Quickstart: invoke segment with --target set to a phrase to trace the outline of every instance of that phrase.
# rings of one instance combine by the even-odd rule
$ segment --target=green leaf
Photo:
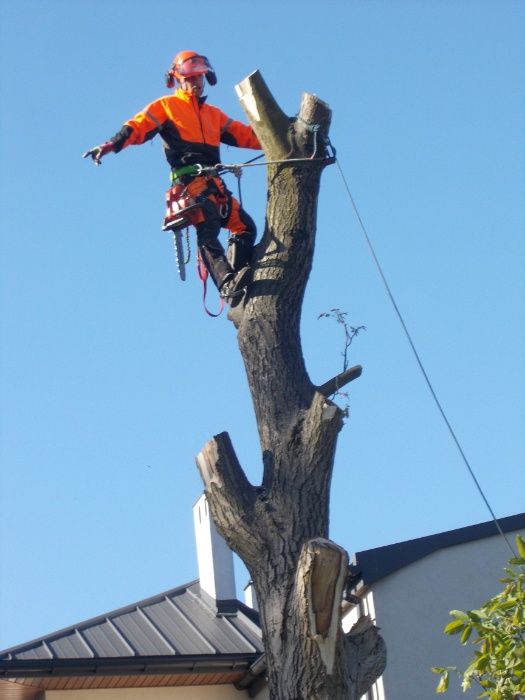
[[[436,694],[441,694],[445,693],[448,689],[449,685],[449,673],[446,669],[443,673],[441,678],[436,689]]]
[[[525,540],[520,534],[516,535],[516,545],[518,550],[519,556],[525,558]]]
[[[471,611],[467,611],[467,615],[469,619],[477,623],[479,623],[482,621],[482,617],[483,615],[481,611],[477,610],[473,610]]]
[[[517,604],[513,618],[513,624],[517,626],[522,622],[523,622],[523,607]]]
[[[488,670],[490,663],[490,661],[489,654],[485,654],[479,657],[478,657],[476,665],[478,672],[484,673]]]
[[[504,570],[512,579],[516,579],[518,575],[514,570],[507,567]]]
[[[467,613],[463,611],[459,610],[450,610],[449,615],[465,622],[468,622],[469,619]]]
[[[514,557],[509,560],[509,563],[515,566],[525,566],[525,557],[521,556],[519,557]]]
[[[469,676],[465,676],[462,681],[461,685],[463,692],[465,692],[469,689],[471,688],[471,677]]]
[[[465,625],[465,622],[461,620],[454,620],[446,625],[444,629],[444,633],[451,635],[458,634],[462,630]]]
[[[472,625],[466,625],[461,635],[461,636],[460,640],[461,644],[465,645],[470,637],[472,630]]]

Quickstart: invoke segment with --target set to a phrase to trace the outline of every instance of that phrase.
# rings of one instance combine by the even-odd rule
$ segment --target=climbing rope
[[[459,453],[463,462],[466,467],[500,534],[505,541],[513,557],[517,555],[515,551],[504,532],[467,458],[459,440],[439,400],[404,320],[387,280],[368,233],[358,209],[345,176],[337,158],[335,161],[353,209],[376,267],[407,339],[426,384]]]
[[[322,157],[316,157],[318,125],[306,125],[314,135],[314,150],[311,157],[291,158],[259,162],[253,162],[263,157],[261,155],[244,163],[232,164],[218,164],[213,168],[217,173],[224,172],[233,172],[238,177],[240,193],[240,179],[243,168],[273,165],[283,165],[297,163],[328,162],[336,164],[353,209],[380,277],[407,339],[425,382],[462,460],[491,516],[499,533],[503,538],[513,557],[517,554],[505,534],[481,486],[454,430],[439,400],[422,361],[386,278],[348,184],[331,142],[328,138],[324,139],[324,145],[329,154]]]
[[[292,158],[288,156],[282,159],[270,160],[266,160],[260,163],[255,161],[262,159],[265,154],[261,154],[249,160],[242,163],[228,164],[219,163],[214,166],[195,166],[199,169],[197,174],[208,172],[214,172],[219,175],[225,172],[232,172],[239,177],[238,173],[241,173],[243,168],[250,167],[258,167],[272,165],[282,165],[302,163],[324,162],[328,164],[336,163],[336,152],[329,138],[325,137],[321,139],[325,150],[325,155],[317,157],[319,124],[309,124],[299,117],[296,118],[302,122],[307,130],[313,134],[313,150],[311,156]]]

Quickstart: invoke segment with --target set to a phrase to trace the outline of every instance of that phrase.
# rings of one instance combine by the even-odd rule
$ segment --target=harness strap
[[[179,168],[173,169],[171,171],[171,179],[172,183],[176,181],[180,178],[184,176],[195,176],[199,174],[200,166],[194,165],[186,165]]]
[[[203,262],[200,252],[198,249],[197,256],[197,269],[199,277],[203,283],[203,303],[204,309],[207,314],[212,317],[216,317],[220,316],[224,308],[225,302],[221,296],[220,303],[220,308],[218,313],[213,313],[208,309],[206,304],[207,284],[209,273]]]

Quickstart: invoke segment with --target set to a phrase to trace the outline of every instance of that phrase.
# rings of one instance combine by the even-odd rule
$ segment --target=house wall
[[[270,696],[269,694],[269,690],[267,686],[266,686],[259,690],[255,696],[255,700],[269,700]]]
[[[249,697],[248,692],[236,690],[232,685],[207,686],[146,688],[74,690],[45,691],[45,700],[242,700]]]
[[[387,667],[383,676],[385,700],[432,700],[436,697],[435,690],[439,677],[430,670],[432,666],[456,666],[462,671],[474,655],[472,645],[462,646],[457,636],[448,637],[441,631],[450,620],[449,611],[455,609],[474,609],[502,590],[501,578],[511,553],[500,535],[438,551],[386,577],[372,586],[374,604],[377,622],[387,646]],[[477,696],[480,692],[475,687],[463,694],[459,689],[459,681],[451,678],[451,688],[448,695],[466,700]],[[508,533],[507,538],[514,544],[515,533]]]
[[[207,686],[146,688],[74,690],[46,691],[43,700],[242,700],[249,697],[248,691],[239,691],[232,685],[211,685]],[[269,696],[268,688],[264,687],[256,694],[256,700],[268,700]]]

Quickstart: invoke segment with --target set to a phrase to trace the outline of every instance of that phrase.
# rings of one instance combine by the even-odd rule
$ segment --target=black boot
[[[223,285],[234,277],[234,271],[227,260],[221,245],[218,242],[216,246],[211,246],[208,244],[199,246],[200,254],[206,268],[210,274],[216,287],[220,291]]]
[[[256,233],[249,231],[239,234],[232,234],[228,240],[228,245],[227,258],[232,268],[236,271],[238,271],[251,264],[252,254]]]
[[[251,268],[248,266],[245,267],[225,279],[219,289],[221,297],[225,299],[233,306],[244,296],[251,277]]]

